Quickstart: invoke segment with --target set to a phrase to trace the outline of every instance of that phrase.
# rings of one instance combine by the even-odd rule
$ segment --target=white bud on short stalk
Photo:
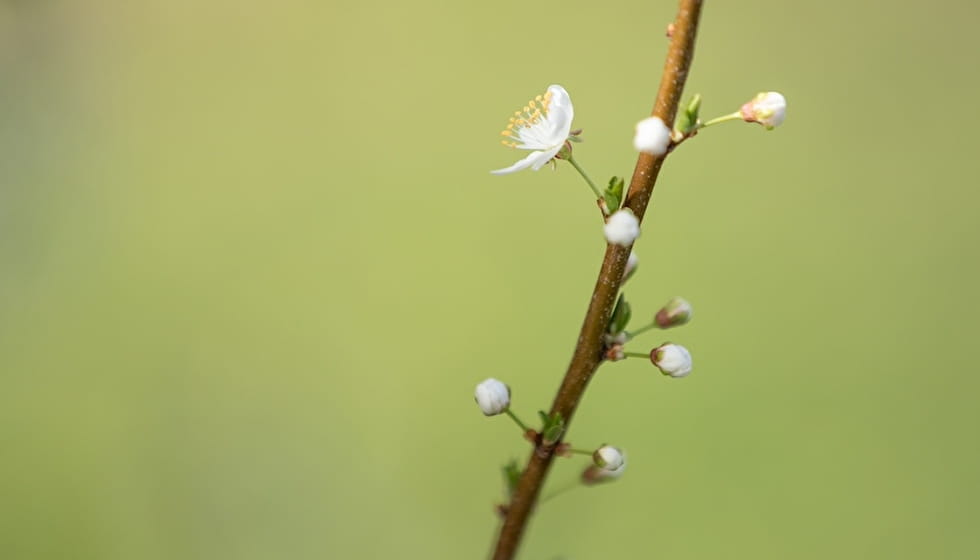
[[[615,447],[608,445],[604,445],[593,452],[593,458],[596,466],[603,469],[610,470],[616,470],[623,466],[625,462],[624,456],[621,450]]]
[[[690,352],[682,346],[675,344],[667,343],[652,350],[650,356],[653,363],[663,374],[675,378],[679,378],[687,376],[692,370],[692,360]]]
[[[659,310],[655,316],[655,321],[658,326],[663,329],[683,325],[689,322],[693,315],[693,309],[690,303],[682,298],[678,297],[674,297],[669,301]]]
[[[779,125],[784,121],[786,112],[786,100],[784,96],[777,92],[762,92],[741,107],[740,113],[743,119],[747,122],[758,122],[766,128],[770,130]]]
[[[499,415],[508,409],[510,402],[510,392],[509,387],[499,380],[493,378],[489,378],[476,386],[475,395],[475,399],[481,410],[487,416]]]

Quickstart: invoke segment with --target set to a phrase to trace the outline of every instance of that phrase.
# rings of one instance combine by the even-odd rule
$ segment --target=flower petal
[[[553,126],[552,131],[554,138],[558,139],[558,142],[563,142],[568,137],[571,127],[574,114],[573,106],[568,92],[560,85],[555,84],[548,87],[548,90],[552,95],[548,113],[548,119]]]
[[[556,154],[560,151],[564,144],[560,144],[552,149],[534,153],[541,153],[537,160],[532,166],[532,170],[536,171],[538,170],[554,158]]]
[[[530,167],[534,170],[538,170],[557,154],[558,148],[553,151],[535,151],[530,154],[509,167],[491,171],[491,174],[498,175],[510,174]]]

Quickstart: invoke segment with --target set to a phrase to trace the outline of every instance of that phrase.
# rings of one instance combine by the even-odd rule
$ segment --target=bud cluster
[[[615,266],[623,265],[622,277],[617,278],[603,273],[600,284],[613,289],[620,287],[636,273],[639,259],[631,250],[627,258],[623,248],[631,248],[641,234],[640,221],[632,208],[638,208],[634,183],[627,190],[624,177],[613,176],[604,189],[598,188],[572,154],[572,142],[579,142],[581,130],[571,130],[574,111],[569,94],[562,86],[555,84],[514,113],[502,134],[506,146],[531,152],[511,166],[490,172],[499,176],[526,169],[536,171],[548,164],[556,167],[559,161],[567,161],[587,183],[602,214],[604,238],[609,245],[606,255],[615,255]],[[761,92],[735,111],[706,121],[701,120],[702,98],[698,93],[678,108],[670,123],[654,115],[636,123],[633,139],[633,147],[641,153],[640,164],[659,164],[663,157],[705,128],[719,123],[735,121],[755,122],[770,130],[785,121],[786,98],[778,92]],[[618,361],[632,357],[648,359],[664,376],[681,379],[691,373],[693,366],[691,352],[681,345],[666,341],[648,352],[628,352],[626,347],[634,337],[647,330],[676,328],[689,323],[694,315],[692,305],[684,298],[674,297],[655,313],[649,323],[627,331],[632,315],[632,307],[621,290],[616,294],[600,294],[598,287],[592,301],[611,303],[606,296],[618,295],[612,310],[603,309],[610,316],[604,332],[604,347],[601,356],[605,361]],[[507,415],[522,429],[525,438],[533,444],[538,457],[547,457],[549,453],[567,457],[575,453],[591,456],[592,461],[582,474],[582,483],[593,484],[621,477],[626,467],[626,457],[620,448],[605,444],[594,450],[574,449],[563,439],[568,425],[560,412],[537,411],[541,422],[539,429],[528,428],[511,410],[511,392],[509,386],[491,377],[477,385],[473,396],[485,416]],[[516,463],[510,463],[504,470],[511,496],[515,493],[520,475]],[[588,360],[597,358],[590,347]],[[669,37],[674,31],[672,23],[667,32]]]

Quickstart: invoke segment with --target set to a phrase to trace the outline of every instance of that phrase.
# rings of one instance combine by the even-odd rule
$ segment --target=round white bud
[[[784,122],[786,110],[786,100],[784,96],[777,92],[762,92],[757,95],[751,100],[742,106],[740,112],[743,119],[747,122],[757,122],[761,124],[766,128],[770,130]]]
[[[621,450],[615,447],[608,445],[604,445],[593,452],[593,458],[596,465],[600,468],[613,471],[623,466],[625,462],[624,456]]]
[[[634,138],[634,146],[637,151],[656,156],[663,156],[667,151],[671,141],[671,131],[659,117],[650,117],[639,121],[636,125],[636,130]]]
[[[497,415],[502,413],[508,409],[510,402],[510,391],[508,386],[499,380],[493,378],[489,378],[476,386],[475,395],[475,399],[482,412],[487,416]]]
[[[650,356],[652,361],[660,370],[663,374],[675,378],[679,378],[687,376],[692,371],[692,358],[690,352],[682,346],[670,343],[667,343],[652,350]]]
[[[604,231],[605,237],[608,243],[625,247],[631,245],[640,234],[639,221],[630,209],[624,208],[614,213],[608,218],[604,227]]]

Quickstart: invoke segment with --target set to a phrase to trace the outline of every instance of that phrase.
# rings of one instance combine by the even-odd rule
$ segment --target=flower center
[[[533,128],[547,118],[553,92],[547,91],[542,95],[538,95],[519,111],[515,111],[514,116],[509,118],[509,124],[500,134],[508,138],[501,141],[507,147],[517,148],[518,143],[524,143],[526,139],[521,136],[521,131]]]

